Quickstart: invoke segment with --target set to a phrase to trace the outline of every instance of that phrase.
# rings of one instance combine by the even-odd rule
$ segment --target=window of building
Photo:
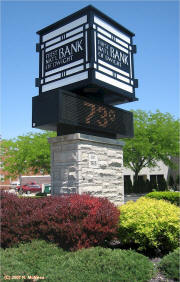
[[[161,182],[164,178],[164,177],[163,173],[162,175],[150,175],[150,181],[156,181],[156,183],[157,183]]]

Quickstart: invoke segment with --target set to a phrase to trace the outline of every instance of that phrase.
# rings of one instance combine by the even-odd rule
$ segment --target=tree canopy
[[[14,179],[23,174],[31,172],[36,173],[40,171],[43,175],[50,172],[50,146],[48,142],[47,138],[56,136],[56,132],[44,132],[42,133],[34,133],[36,134],[30,133],[23,136],[19,136],[16,138],[8,140],[2,140],[1,149],[2,147],[2,152],[3,170],[7,172],[7,177]]]
[[[133,111],[134,115],[134,138],[125,140],[124,153],[124,166],[128,167],[134,171],[136,180],[139,173],[143,167],[153,167],[157,165],[157,161],[163,161],[167,165],[171,167],[173,166],[173,162],[171,161],[171,157],[179,155],[179,120],[174,119],[174,117],[168,113],[162,113],[158,110],[154,113],[150,112],[146,112],[141,110]]]

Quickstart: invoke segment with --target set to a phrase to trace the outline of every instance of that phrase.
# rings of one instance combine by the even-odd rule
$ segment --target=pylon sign
[[[37,32],[40,37],[40,40],[36,49],[39,53],[39,76],[36,80],[36,85],[39,89],[39,94],[44,96],[49,95],[55,96],[63,90],[72,92],[79,97],[90,99],[105,106],[113,105],[136,101],[135,90],[138,86],[138,81],[134,77],[134,68],[133,57],[136,52],[136,47],[133,43],[133,33],[104,14],[92,6],[88,6],[83,9]],[[33,119],[34,127],[37,127],[38,122],[36,114],[36,123]],[[36,103],[36,99],[33,99],[33,103]]]

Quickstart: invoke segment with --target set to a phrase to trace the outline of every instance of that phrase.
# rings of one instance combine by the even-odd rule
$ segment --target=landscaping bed
[[[92,197],[88,195],[70,195],[35,198],[20,198],[14,195],[2,192],[1,197],[1,209],[2,213],[1,234],[2,281],[14,279],[24,281],[31,281],[36,280],[73,282],[96,281],[127,281],[131,282],[138,281],[177,281],[179,261],[178,239],[179,233],[179,207],[167,201],[141,197],[137,202],[130,202],[118,208],[106,199]]]

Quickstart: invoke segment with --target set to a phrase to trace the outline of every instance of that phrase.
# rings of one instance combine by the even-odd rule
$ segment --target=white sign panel
[[[91,154],[93,153],[89,154],[89,167],[92,168],[98,168],[98,159],[96,154]]]

